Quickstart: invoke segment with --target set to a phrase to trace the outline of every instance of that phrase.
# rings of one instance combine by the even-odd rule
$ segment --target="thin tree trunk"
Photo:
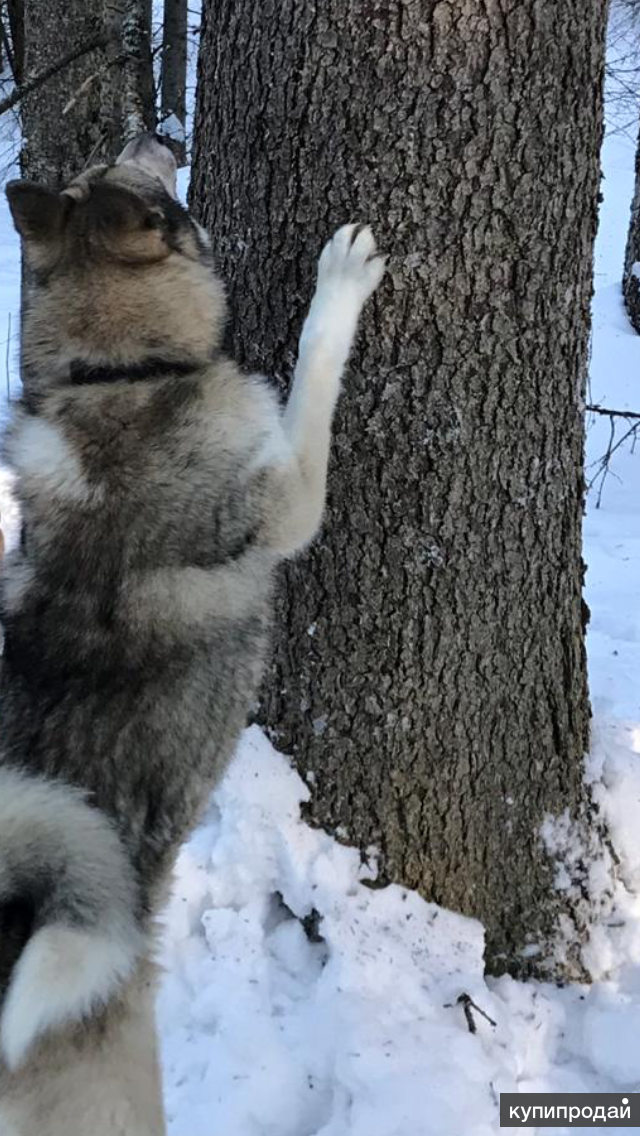
[[[11,47],[12,71],[15,83],[19,85],[23,81],[24,71],[24,0],[7,0],[6,9],[11,41]]]
[[[171,139],[178,163],[182,166],[186,161],[186,144],[185,139],[186,105],[187,45],[187,0],[165,0],[164,11],[162,62],[161,109],[161,121],[169,124],[168,135]]]
[[[585,935],[584,881],[574,866],[571,889],[553,890],[554,866],[540,836],[544,818],[567,813],[588,842],[582,769],[589,724],[582,604],[583,415],[602,118],[605,0],[505,0],[323,0],[266,0],[256,6],[205,0],[191,204],[213,235],[218,262],[229,285],[234,352],[245,363],[287,381],[320,247],[344,220],[368,220],[391,258],[387,282],[371,305],[337,418],[326,522],[320,540],[286,572],[280,597],[274,658],[264,693],[262,717],[313,787],[309,817],[357,846],[379,848],[383,879],[401,880],[441,904],[481,918],[487,928],[487,958],[493,971],[528,972],[552,948],[562,918],[564,956],[555,973],[580,974],[579,939]]]
[[[156,126],[155,98],[151,46],[151,25],[152,21],[151,0],[126,0],[123,11],[120,33],[125,59],[122,72],[123,81],[122,98],[123,126],[123,137],[125,141],[144,131],[154,131]]]
[[[635,182],[625,254],[623,280],[623,292],[626,306],[630,321],[636,332],[640,333],[640,133],[636,150],[635,171]]]

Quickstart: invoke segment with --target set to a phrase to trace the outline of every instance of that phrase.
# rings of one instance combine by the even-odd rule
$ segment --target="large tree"
[[[344,220],[367,220],[391,256],[387,282],[371,307],[337,418],[326,524],[306,558],[288,567],[280,594],[274,658],[264,691],[263,718],[312,784],[311,818],[354,844],[379,848],[383,876],[418,888],[426,897],[484,920],[489,966],[523,973],[548,953],[562,926],[564,975],[580,974],[579,939],[584,936],[583,882],[574,856],[573,887],[554,891],[554,863],[540,836],[545,817],[562,815],[587,837],[586,806],[582,775],[589,720],[582,603],[583,415],[602,117],[605,0],[487,0],[330,0],[301,5],[292,0],[267,0],[257,5],[204,0],[191,204],[213,234],[218,261],[229,288],[232,345],[239,359],[287,384],[317,254],[325,238]]]

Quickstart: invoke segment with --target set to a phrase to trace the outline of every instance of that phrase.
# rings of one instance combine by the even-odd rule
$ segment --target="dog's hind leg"
[[[279,489],[285,503],[276,513],[266,535],[268,543],[284,556],[293,552],[311,539],[319,526],[324,508],[333,412],[340,392],[341,376],[354,341],[358,321],[363,305],[378,285],[384,272],[385,259],[377,254],[375,241],[370,229],[348,224],[340,229],[324,249],[319,261],[316,291],[302,332],[292,390],[282,420],[284,448],[287,458],[278,471],[274,461],[274,473],[279,474]]]
[[[165,1136],[154,1014],[155,976],[150,965],[143,962],[118,999],[99,1015],[41,1039],[26,1062],[14,1073],[0,1064],[0,1136]]]

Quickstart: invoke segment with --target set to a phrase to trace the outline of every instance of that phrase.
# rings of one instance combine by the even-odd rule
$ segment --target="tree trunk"
[[[636,332],[640,333],[640,134],[636,150],[635,171],[635,182],[625,254],[623,280],[623,292],[626,306],[630,321]]]
[[[161,117],[168,135],[171,139],[178,164],[183,165],[186,161],[186,144],[185,135],[186,113],[187,37],[187,0],[165,0],[164,11],[162,62]]]
[[[553,889],[554,865],[539,836],[544,819],[565,812],[588,841],[582,766],[589,724],[582,604],[583,415],[601,135],[605,0],[501,0],[311,0],[266,0],[257,6],[205,0],[197,103],[192,204],[213,235],[218,262],[230,288],[232,348],[247,366],[265,370],[286,384],[320,246],[344,220],[368,221],[391,256],[388,278],[369,309],[337,417],[326,524],[309,553],[287,569],[280,594],[273,664],[264,690],[263,719],[312,785],[311,818],[354,845],[379,849],[383,876],[419,889],[426,898],[481,919],[487,928],[487,960],[493,972],[540,970],[562,923],[563,952],[554,973],[580,974],[579,941],[585,933],[584,881],[574,863],[571,889]]]

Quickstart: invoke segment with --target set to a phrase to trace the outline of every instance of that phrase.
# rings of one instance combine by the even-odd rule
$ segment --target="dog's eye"
[[[154,209],[146,214],[143,227],[148,230],[156,230],[162,228],[166,221],[164,214],[159,209]]]

